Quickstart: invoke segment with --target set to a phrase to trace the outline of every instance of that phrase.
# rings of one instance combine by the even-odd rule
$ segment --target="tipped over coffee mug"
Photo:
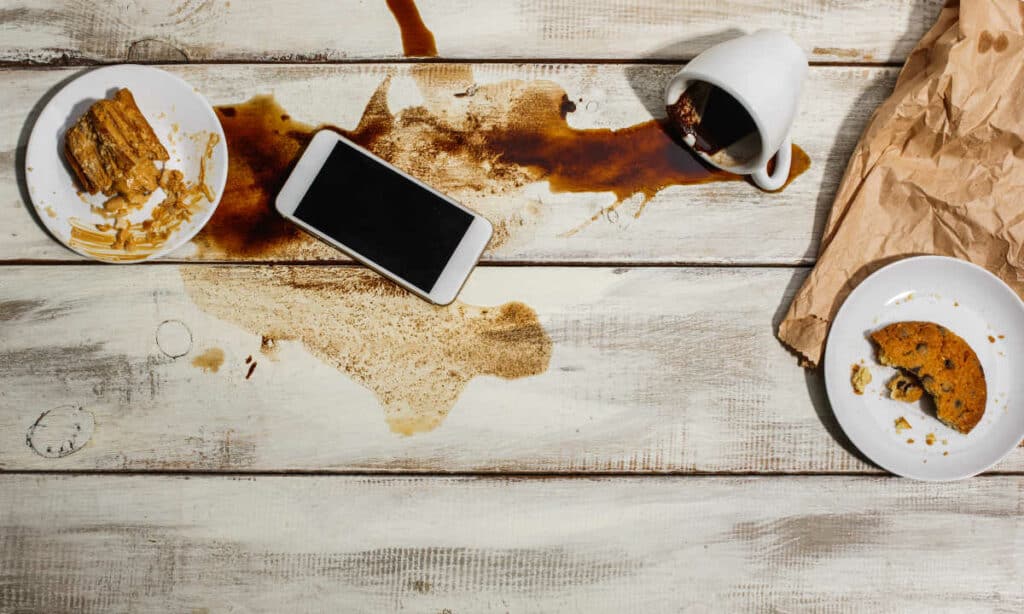
[[[750,176],[757,186],[768,191],[778,190],[785,184],[790,171],[792,154],[790,133],[796,113],[801,89],[808,70],[807,58],[800,47],[786,34],[772,30],[762,30],[713,46],[697,56],[673,77],[665,92],[669,117],[680,131],[685,142],[703,159],[713,166],[729,172]],[[769,175],[768,164],[776,156],[774,168]]]

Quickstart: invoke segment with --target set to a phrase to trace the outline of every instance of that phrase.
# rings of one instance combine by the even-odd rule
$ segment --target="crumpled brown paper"
[[[779,340],[800,353],[810,367],[819,364],[831,319],[851,290],[871,272],[901,257],[923,254],[941,254],[969,260],[990,270],[1020,294],[1024,293],[1024,85],[1024,3],[1019,0],[972,0],[959,7],[956,2],[944,8],[932,29],[920,41],[901,72],[892,95],[876,111],[854,151],[838,191],[823,237],[817,265],[796,295],[779,330]]]

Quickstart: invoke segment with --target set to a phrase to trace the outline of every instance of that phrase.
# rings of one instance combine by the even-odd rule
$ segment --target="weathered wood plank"
[[[772,322],[803,278],[803,270],[753,269],[486,267],[476,270],[460,299],[469,305],[494,306],[520,300],[534,310],[492,308],[490,317],[471,307],[435,310],[418,299],[394,294],[354,267],[162,265],[132,267],[88,266],[8,266],[0,269],[0,391],[0,465],[3,469],[250,471],[305,470],[587,472],[873,472],[830,435],[837,430],[817,375],[805,373],[774,338]],[[95,424],[78,433],[52,429],[32,450],[25,438],[43,411],[65,406],[86,408]],[[1023,448],[996,468],[1004,471],[1024,468]],[[262,352],[263,335],[276,339],[275,352]],[[62,459],[59,447],[80,448]],[[392,431],[423,431],[408,437]]]
[[[818,68],[811,71],[794,139],[811,155],[812,167],[781,194],[764,194],[745,182],[667,187],[654,196],[638,219],[633,216],[642,202],[635,196],[617,211],[571,235],[566,235],[616,199],[612,192],[552,194],[545,181],[493,195],[472,186],[458,192],[467,205],[481,210],[506,230],[505,238],[486,255],[484,260],[505,262],[744,263],[812,263],[827,210],[850,153],[870,113],[890,91],[896,71],[890,68]],[[332,122],[346,128],[355,127],[373,92],[389,74],[393,76],[387,97],[392,112],[427,101],[436,106],[467,99],[453,97],[471,85],[546,80],[555,81],[576,103],[577,110],[567,117],[574,128],[624,128],[663,114],[661,90],[677,66],[584,65],[489,65],[463,66],[385,65],[367,66],[266,66],[232,65],[171,67],[218,104],[238,103],[260,93],[272,93],[295,118],[313,123]],[[34,115],[46,93],[77,72],[69,70],[0,70],[0,225],[5,239],[0,243],[0,260],[69,259],[79,258],[48,237],[32,217],[25,204],[25,187],[19,187],[18,168]],[[177,259],[238,260],[263,258],[292,260],[339,259],[341,254],[310,239],[290,242],[271,254],[242,254],[215,247],[198,252],[193,244],[174,254]],[[465,108],[453,111],[465,117]]]
[[[439,56],[448,59],[581,59],[636,60],[641,58],[686,60],[710,45],[745,31],[769,27],[788,31],[816,61],[901,62],[932,22],[943,4],[939,0],[840,2],[816,0],[794,4],[740,0],[682,3],[671,0],[638,3],[589,0],[568,3],[545,0],[520,0],[495,4],[449,0],[419,0],[420,14],[436,38]],[[365,2],[322,0],[173,1],[140,0],[129,3],[65,0],[8,1],[0,17],[0,62],[36,63],[154,61],[166,62],[237,61],[307,62],[396,59],[404,53],[397,22],[382,0]]]
[[[547,611],[615,612],[716,611],[1015,612],[1024,608],[1021,515],[1024,510],[1024,477],[1001,476],[943,485],[864,477],[530,479],[295,477],[0,476],[0,612],[147,612],[418,611],[422,612]]]

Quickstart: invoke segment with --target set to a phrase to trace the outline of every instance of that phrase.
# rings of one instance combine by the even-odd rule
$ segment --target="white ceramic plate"
[[[46,105],[35,122],[27,147],[25,174],[30,196],[38,216],[53,236],[78,253],[91,258],[104,259],[71,244],[71,217],[88,224],[109,222],[91,211],[90,204],[99,206],[108,198],[101,195],[78,194],[81,188],[63,156],[65,133],[91,104],[102,98],[110,98],[117,89],[127,87],[131,90],[140,109],[169,153],[168,167],[182,170],[187,181],[195,183],[210,133],[218,134],[219,140],[206,167],[206,182],[213,192],[214,202],[202,201],[203,209],[173,234],[161,248],[136,261],[159,257],[189,241],[211,217],[221,197],[227,177],[228,157],[225,139],[220,123],[208,102],[190,85],[178,77],[157,68],[133,65],[118,65],[91,70],[65,85]],[[135,223],[146,219],[154,206],[163,200],[163,191],[158,189],[142,210],[134,212],[131,218]]]
[[[986,270],[964,261],[946,257],[926,256],[905,259],[880,269],[863,281],[849,296],[836,315],[828,337],[824,361],[826,387],[832,408],[843,430],[858,449],[883,468],[898,475],[923,480],[950,480],[970,477],[991,467],[1017,446],[1024,434],[1024,327],[1024,303],[1007,285]],[[885,384],[897,371],[877,363],[874,346],[866,335],[896,321],[929,321],[941,324],[963,338],[974,349],[982,364],[987,379],[987,406],[981,422],[966,436],[942,424],[927,408],[928,399],[912,404],[890,400]],[[854,394],[851,383],[851,365],[864,361],[874,378],[862,396]],[[902,415],[913,427],[898,434],[894,422]],[[934,445],[926,445],[927,433],[935,433]]]

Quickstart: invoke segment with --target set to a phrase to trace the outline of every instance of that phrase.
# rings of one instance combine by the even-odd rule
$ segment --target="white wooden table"
[[[956,484],[925,484],[887,477],[844,445],[817,374],[804,372],[774,338],[775,324],[815,258],[818,238],[847,158],[872,109],[888,94],[903,59],[937,14],[942,2],[884,0],[779,2],[420,0],[420,11],[440,54],[426,62],[404,57],[398,26],[383,0],[126,0],[6,0],[0,7],[0,567],[0,612],[558,611],[1021,611],[1024,607],[1024,451],[1019,450],[986,475]],[[269,93],[297,120],[354,128],[374,91],[389,77],[390,112],[448,104],[471,86],[553,81],[577,106],[566,118],[572,128],[623,128],[661,114],[661,88],[680,64],[715,41],[767,25],[791,32],[813,61],[793,139],[811,155],[812,167],[781,194],[767,195],[742,182],[664,188],[634,217],[639,197],[570,236],[568,232],[615,200],[608,192],[555,193],[539,180],[495,196],[463,184],[458,197],[500,222],[505,233],[459,297],[466,307],[439,311],[382,290],[336,254],[305,240],[288,240],[270,252],[191,245],[158,264],[114,267],[84,262],[51,239],[30,214],[21,166],[33,117],[56,86],[95,63],[156,62],[191,82],[218,106]],[[94,421],[72,435],[88,444],[65,457],[26,446],[26,436],[41,414],[59,406],[81,407]],[[192,364],[211,348],[225,355],[216,372]],[[481,309],[514,301],[530,306],[505,312]],[[397,435],[388,425],[413,424],[414,436]],[[402,402],[414,406],[415,420],[401,422]],[[436,384],[450,370],[453,384]]]

